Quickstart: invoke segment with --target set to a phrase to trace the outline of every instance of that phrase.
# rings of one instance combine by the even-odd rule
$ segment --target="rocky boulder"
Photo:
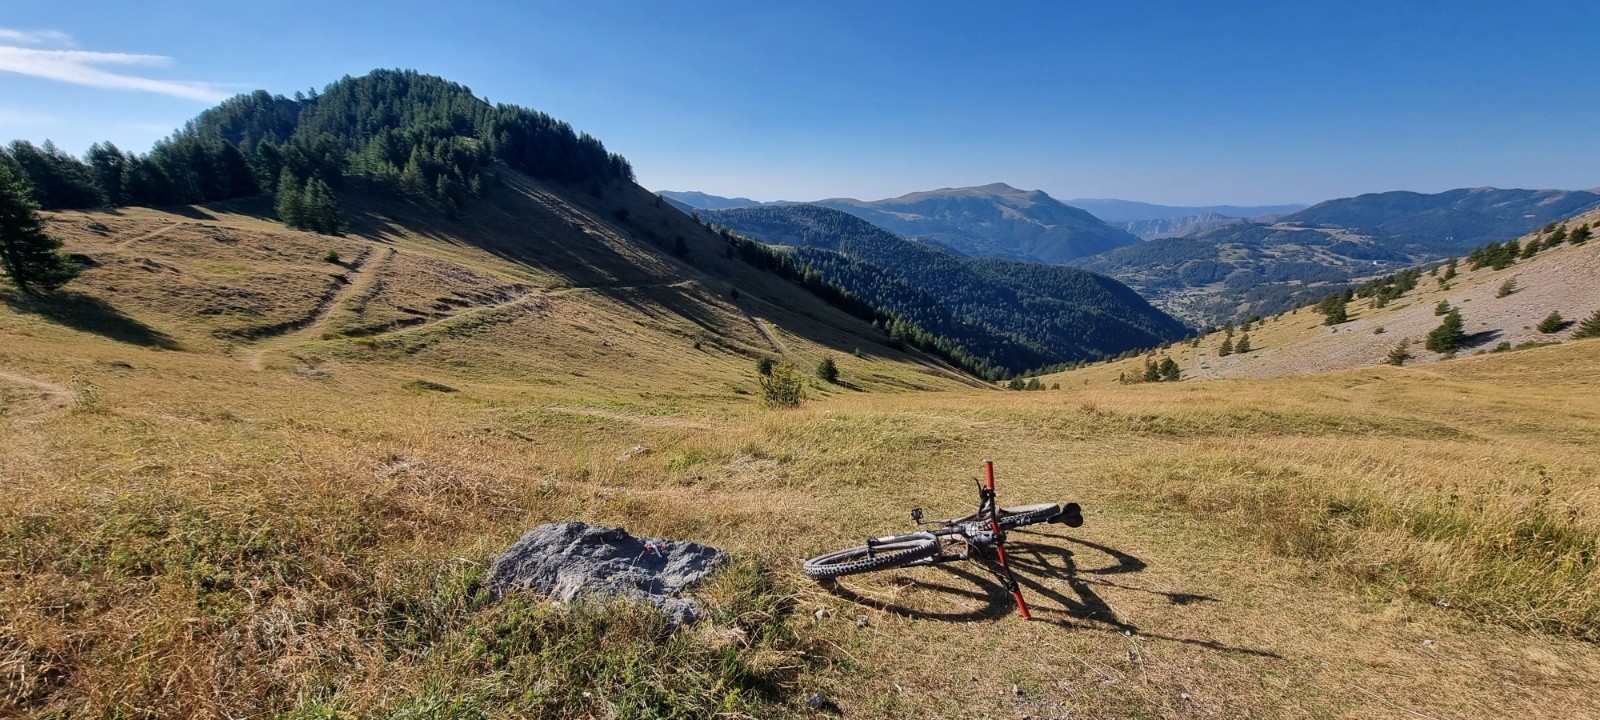
[[[634,537],[622,528],[589,525],[581,522],[546,523],[532,529],[495,560],[484,583],[497,599],[514,590],[528,589],[561,601],[617,596],[642,599],[663,610],[677,624],[692,622],[700,615],[698,602],[678,595],[706,578],[729,557],[724,551],[706,545],[649,537]]]

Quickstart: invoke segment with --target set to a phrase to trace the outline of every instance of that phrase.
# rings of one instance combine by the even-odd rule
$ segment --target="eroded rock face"
[[[620,595],[645,600],[666,612],[676,624],[690,623],[697,619],[700,609],[697,602],[677,595],[703,580],[729,557],[726,552],[702,544],[649,537],[634,537],[622,528],[593,526],[580,522],[546,523],[527,532],[494,562],[484,583],[497,599],[514,590],[529,589],[562,601]]]

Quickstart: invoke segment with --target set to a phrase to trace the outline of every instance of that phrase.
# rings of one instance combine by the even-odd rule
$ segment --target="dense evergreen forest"
[[[803,268],[885,310],[904,322],[945,340],[965,354],[1010,375],[1050,365],[1110,357],[1132,348],[1152,347],[1182,336],[1186,331],[1182,324],[1152,307],[1129,288],[1109,278],[1073,268],[990,258],[969,258],[903,239],[847,213],[812,205],[785,205],[703,212],[706,220],[771,244],[796,246],[792,257]]]
[[[275,195],[279,209],[293,208],[283,219],[293,226],[326,232],[339,226],[333,189],[350,176],[366,177],[377,187],[417,197],[431,198],[454,210],[483,189],[483,169],[498,162],[537,178],[569,182],[632,181],[633,169],[622,156],[607,152],[602,143],[543,113],[512,105],[491,105],[464,86],[414,71],[378,70],[358,78],[346,77],[315,93],[290,98],[261,91],[234,97],[207,111],[144,154],[123,151],[110,143],[96,143],[79,159],[45,141],[40,147],[21,139],[0,150],[0,161],[29,182],[38,205],[47,210],[125,206],[163,206],[209,202],[267,194]]]

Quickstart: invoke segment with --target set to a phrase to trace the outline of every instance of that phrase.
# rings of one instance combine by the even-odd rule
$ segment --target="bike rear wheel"
[[[803,572],[814,579],[820,580],[905,566],[936,555],[940,549],[940,541],[933,533],[920,532],[884,538],[873,542],[871,546],[860,546],[818,556],[806,561],[803,566]]]

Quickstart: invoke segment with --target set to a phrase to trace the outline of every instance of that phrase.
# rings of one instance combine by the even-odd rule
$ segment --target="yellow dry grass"
[[[740,305],[727,304],[720,277],[650,254],[662,270],[640,282],[562,290],[561,275],[422,234],[326,239],[289,233],[279,241],[285,295],[318,292],[323,243],[455,265],[529,292],[526,303],[481,301],[420,324],[358,338],[339,337],[336,318],[452,287],[434,279],[359,299],[341,292],[318,315],[292,297],[242,322],[316,317],[285,334],[254,339],[225,335],[237,323],[163,305],[162,287],[104,262],[72,287],[101,303],[56,316],[13,297],[0,326],[0,714],[148,717],[297,716],[592,717],[808,715],[804,694],[821,690],[850,717],[1580,717],[1600,714],[1596,538],[1600,533],[1600,398],[1595,340],[1405,369],[1386,367],[1263,380],[1137,385],[1065,383],[1062,392],[1005,393],[966,388],[775,288],[746,278]],[[488,561],[530,525],[572,518],[726,546],[740,563],[706,592],[714,612],[707,626],[674,636],[636,610],[482,604],[472,587]],[[897,572],[820,588],[798,574],[802,558],[906,526],[911,505],[941,517],[969,510],[971,481],[984,457],[997,460],[1003,501],[1079,500],[1088,509],[1085,527],[1014,534],[1014,552],[1038,621],[1022,623],[994,582],[974,566]],[[748,310],[802,367],[831,351],[849,387],[811,384],[812,401],[792,412],[759,408],[751,360],[769,341],[739,309]],[[194,279],[205,264],[262,265],[198,240],[169,264],[207,293],[231,281]],[[62,229],[71,250],[113,258],[118,238],[179,219],[130,210],[130,226],[100,239]],[[218,213],[212,221],[242,234],[258,220]],[[592,228],[606,228],[606,213],[570,206]],[[96,218],[68,214],[55,227]]]

